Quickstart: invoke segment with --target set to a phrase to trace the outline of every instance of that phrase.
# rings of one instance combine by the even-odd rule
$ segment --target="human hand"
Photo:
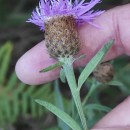
[[[119,7],[117,7],[106,12],[97,18],[95,19],[94,23],[100,26],[101,28],[102,29],[98,29],[90,25],[86,24],[79,28],[79,32],[81,43],[81,50],[79,54],[78,55],[82,54],[86,54],[86,58],[83,59],[75,63],[75,66],[83,66],[90,60],[103,44],[107,42],[111,39],[115,39],[115,42],[113,46],[106,56],[104,60],[109,60],[114,58],[122,54],[125,54],[130,55],[130,24],[130,4],[127,5]],[[20,58],[16,65],[16,72],[18,76],[24,83],[33,85],[45,83],[56,79],[59,77],[59,69],[54,70],[44,73],[40,73],[39,71],[51,65],[56,62],[54,59],[50,58],[50,57],[45,46],[44,41],[43,41],[30,50]],[[115,109],[102,119],[94,128],[96,129],[99,127],[104,127],[123,126],[130,125],[130,117],[129,119],[130,112],[129,107],[130,109],[130,98],[128,98],[125,102],[121,104]],[[121,130],[125,130],[124,128]]]
[[[86,58],[84,58],[81,60],[75,63],[76,66],[82,66],[86,64],[99,49],[104,44],[110,40],[111,39],[115,39],[115,42],[112,48],[107,55],[104,60],[108,60],[116,57],[124,53],[130,55],[130,10],[130,4],[127,5],[119,7],[117,7],[108,11],[107,11],[98,17],[97,16],[96,20],[93,22],[101,27],[101,29],[96,28],[88,24],[84,25],[83,26],[79,28],[79,32],[81,43],[81,50],[79,55],[82,54],[86,54]],[[33,85],[45,83],[56,79],[59,77],[59,69],[54,70],[46,73],[40,73],[39,71],[51,65],[56,61],[50,57],[45,46],[44,41],[42,41],[42,42],[38,44],[33,48],[30,50],[20,58],[16,65],[16,71],[17,75],[21,81],[25,82],[24,83]]]

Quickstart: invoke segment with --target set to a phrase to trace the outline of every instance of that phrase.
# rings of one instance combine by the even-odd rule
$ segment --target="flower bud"
[[[114,76],[114,70],[113,66],[109,63],[103,63],[99,65],[98,65],[94,71],[93,74],[97,81],[101,82],[102,83],[106,83],[112,80]]]

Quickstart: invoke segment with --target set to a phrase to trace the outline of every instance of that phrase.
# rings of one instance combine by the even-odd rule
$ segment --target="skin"
[[[83,66],[87,64],[87,63],[101,47],[111,39],[112,39],[116,40],[113,46],[108,53],[104,59],[104,61],[106,61],[114,58],[118,56],[123,54],[130,55],[130,4],[128,4],[123,6],[114,8],[105,12],[94,20],[93,23],[99,26],[101,28],[96,28],[91,25],[87,24],[82,25],[78,30],[79,30],[80,39],[81,43],[81,47],[80,51],[78,55],[85,54],[86,54],[86,58],[83,59],[79,62],[75,62],[75,67],[79,66]],[[59,76],[59,69],[44,73],[40,73],[39,71],[55,63],[56,61],[50,57],[45,46],[44,41],[40,42],[42,43],[39,43],[34,47],[24,54],[18,61],[16,65],[16,71],[17,75],[21,81],[27,84],[34,85],[42,84],[57,79]],[[107,129],[103,127],[123,127],[121,130],[126,130],[125,126],[130,126],[130,116],[129,118],[130,112],[130,97],[128,97],[124,102],[120,104],[96,124],[93,128],[95,130],[99,128],[101,130],[107,130]],[[116,130],[116,128],[115,128],[111,130]],[[117,128],[117,130],[121,129]]]

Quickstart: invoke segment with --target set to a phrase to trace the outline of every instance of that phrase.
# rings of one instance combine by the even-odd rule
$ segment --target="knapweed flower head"
[[[85,0],[81,0],[80,3],[78,0],[74,0],[73,4],[71,0],[40,0],[39,5],[32,13],[32,15],[31,17],[27,22],[35,23],[34,24],[39,26],[41,30],[45,30],[45,40],[46,46],[51,57],[58,59],[73,57],[79,52],[80,46],[80,42],[78,33],[77,29],[77,25],[81,24],[79,23],[84,23],[86,22],[92,24],[92,20],[97,16],[104,12],[102,11],[96,11],[90,10],[98,3],[100,3],[100,0],[91,0],[90,2],[86,3],[85,4]]]

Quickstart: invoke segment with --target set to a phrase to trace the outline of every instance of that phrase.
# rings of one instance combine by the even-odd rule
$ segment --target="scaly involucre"
[[[91,10],[96,4],[101,2],[101,0],[91,0],[91,1],[86,3],[85,0],[81,0],[79,3],[79,0],[75,0],[72,4],[72,0],[40,0],[39,5],[32,13],[32,15],[30,19],[26,22],[30,22],[40,27],[41,30],[44,30],[44,22],[54,17],[59,16],[64,16],[73,15],[73,16],[78,24],[86,22],[92,24],[92,19],[93,21],[94,17],[99,15],[105,11],[97,11]]]

